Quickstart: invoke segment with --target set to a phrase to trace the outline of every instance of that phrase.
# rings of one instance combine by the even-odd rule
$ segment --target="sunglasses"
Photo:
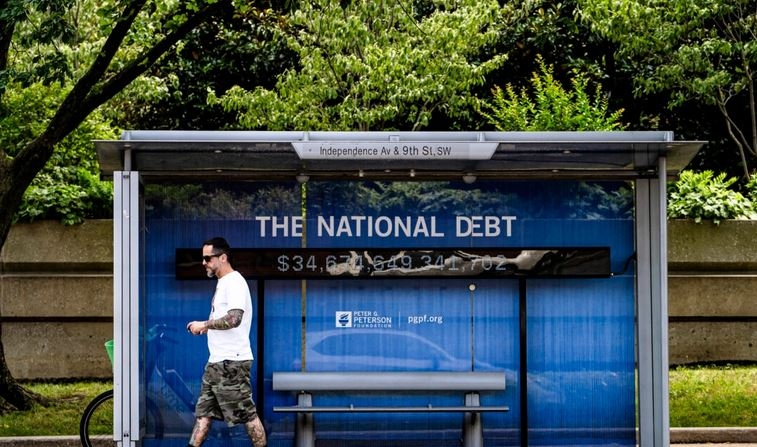
[[[224,253],[219,253],[221,254],[208,255],[202,256],[202,260],[207,263],[211,261],[212,258],[221,256]]]

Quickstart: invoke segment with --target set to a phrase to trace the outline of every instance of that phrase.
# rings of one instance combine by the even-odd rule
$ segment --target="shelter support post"
[[[637,320],[639,412],[639,446],[644,447],[668,447],[669,441],[668,371],[667,231],[666,226],[666,180],[665,157],[659,157],[658,178],[636,180],[637,304]]]
[[[139,312],[139,219],[139,173],[120,171],[114,173],[114,225],[113,231],[114,245],[114,363],[113,374],[114,396],[114,413],[113,436],[118,447],[135,447],[140,438],[139,413],[139,384],[138,380],[139,362],[138,342],[139,336],[138,316]]]

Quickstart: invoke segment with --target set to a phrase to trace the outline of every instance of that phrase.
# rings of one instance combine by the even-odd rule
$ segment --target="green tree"
[[[32,105],[48,111],[19,124],[17,129],[5,125],[0,150],[0,245],[5,243],[16,211],[26,190],[53,155],[57,146],[74,131],[99,107],[120,93],[176,44],[200,24],[233,7],[232,0],[161,1],[157,0],[8,0],[0,4],[0,119],[9,120],[15,114],[24,112],[24,102],[8,101],[13,95],[29,98]],[[3,348],[0,341],[0,413],[16,409],[27,409],[39,398],[20,385],[12,376],[6,364]],[[61,94],[39,95],[43,91],[53,92],[57,88],[62,89]],[[40,105],[45,101],[52,101],[44,107]]]
[[[634,93],[638,96],[660,93],[669,94],[669,107],[673,108],[694,102],[704,103],[716,107],[723,119],[729,136],[738,149],[744,176],[749,177],[749,166],[757,156],[757,107],[755,92],[755,72],[757,61],[757,2],[749,0],[579,0],[580,16],[591,25],[593,30],[613,41],[616,46],[616,59],[631,61],[634,67]]]
[[[251,129],[286,130],[298,129],[319,130],[419,130],[427,127],[435,115],[445,116],[452,122],[469,117],[473,109],[475,88],[484,85],[486,75],[504,63],[505,55],[489,53],[490,46],[507,26],[525,16],[528,6],[501,8],[496,0],[437,1],[434,8],[421,9],[422,2],[361,0],[352,2],[341,2],[334,0],[317,0],[302,3],[301,8],[293,13],[286,37],[290,48],[299,55],[299,67],[285,71],[273,90],[261,87],[250,91],[236,86],[223,95],[210,95],[211,104],[221,103],[226,110],[237,113],[239,127]]]

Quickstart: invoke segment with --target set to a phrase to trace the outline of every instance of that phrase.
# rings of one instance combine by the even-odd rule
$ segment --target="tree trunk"
[[[9,157],[0,147],[0,250],[7,239],[15,212],[22,201],[23,195],[30,183],[51,157],[54,147],[72,131],[95,109],[110,100],[150,67],[164,54],[200,24],[215,17],[223,17],[223,11],[234,11],[230,0],[211,2],[187,17],[185,21],[140,54],[115,73],[107,72],[124,39],[147,0],[131,0],[125,3],[123,11],[115,23],[99,54],[87,71],[75,84],[43,132],[17,153],[15,157]],[[47,404],[46,398],[22,387],[13,377],[7,365],[2,344],[2,325],[0,321],[0,414],[14,410],[29,410],[34,403]],[[16,22],[7,22],[0,16],[0,69],[7,65],[7,51]],[[0,1],[0,11],[5,13],[4,2]]]
[[[6,362],[2,340],[2,322],[0,322],[0,415],[10,411],[30,409],[35,403],[45,405],[49,403],[42,395],[32,392],[21,386],[12,375]],[[0,209],[17,209],[23,194],[30,180],[17,177],[14,172],[10,163],[0,163],[0,186]],[[0,213],[0,249],[4,244],[10,231],[14,213]]]
[[[22,410],[28,410],[32,408],[34,404],[45,405],[49,405],[49,400],[38,394],[24,388],[14,379],[6,363],[2,341],[2,327],[0,324],[0,415],[11,411]]]

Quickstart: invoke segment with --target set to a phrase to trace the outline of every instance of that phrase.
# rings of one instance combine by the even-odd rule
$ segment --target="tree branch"
[[[107,71],[136,18],[146,3],[146,0],[131,0],[127,5],[118,19],[100,52],[88,70],[77,82],[63,101],[43,132],[23,148],[1,172],[6,173],[14,179],[10,184],[14,191],[1,191],[0,197],[2,209],[15,209],[20,202],[24,191],[51,156],[55,145],[82,123],[91,112],[114,96],[145,71],[176,43],[202,22],[229,4],[228,0],[221,0],[206,6],[191,16],[173,32],[167,35],[151,48],[146,50],[108,80],[104,81]],[[0,221],[0,241],[4,241],[10,224],[10,216],[7,223]]]
[[[189,18],[152,47],[142,53],[109,79],[105,79],[106,72],[138,14],[147,0],[137,0],[130,2],[106,41],[100,54],[87,72],[77,83],[61,105],[45,131],[39,138],[56,140],[74,130],[90,113],[113,97],[146,71],[175,44],[185,37],[188,33],[228,5],[228,1],[220,1],[207,5]]]
[[[4,71],[7,69],[9,50],[15,28],[15,23],[6,19],[2,19],[0,22],[0,71]]]
[[[722,90],[718,90],[718,98],[717,105],[726,122],[727,132],[738,148],[744,171],[744,177],[748,179],[750,175],[747,161],[745,147],[749,150],[748,142],[744,140],[744,136],[738,126],[729,115],[726,105],[727,101],[724,97]]]
[[[230,6],[228,0],[222,0],[206,6],[190,17],[173,32],[167,35],[151,48],[136,58],[122,70],[100,85],[93,89],[85,99],[83,105],[93,110],[117,94],[148,69],[173,46],[198,26]]]
[[[747,79],[747,89],[750,115],[751,135],[751,151],[753,154],[757,153],[757,105],[755,95],[755,84],[754,79],[746,54],[742,54],[742,60],[744,63],[744,72]]]

